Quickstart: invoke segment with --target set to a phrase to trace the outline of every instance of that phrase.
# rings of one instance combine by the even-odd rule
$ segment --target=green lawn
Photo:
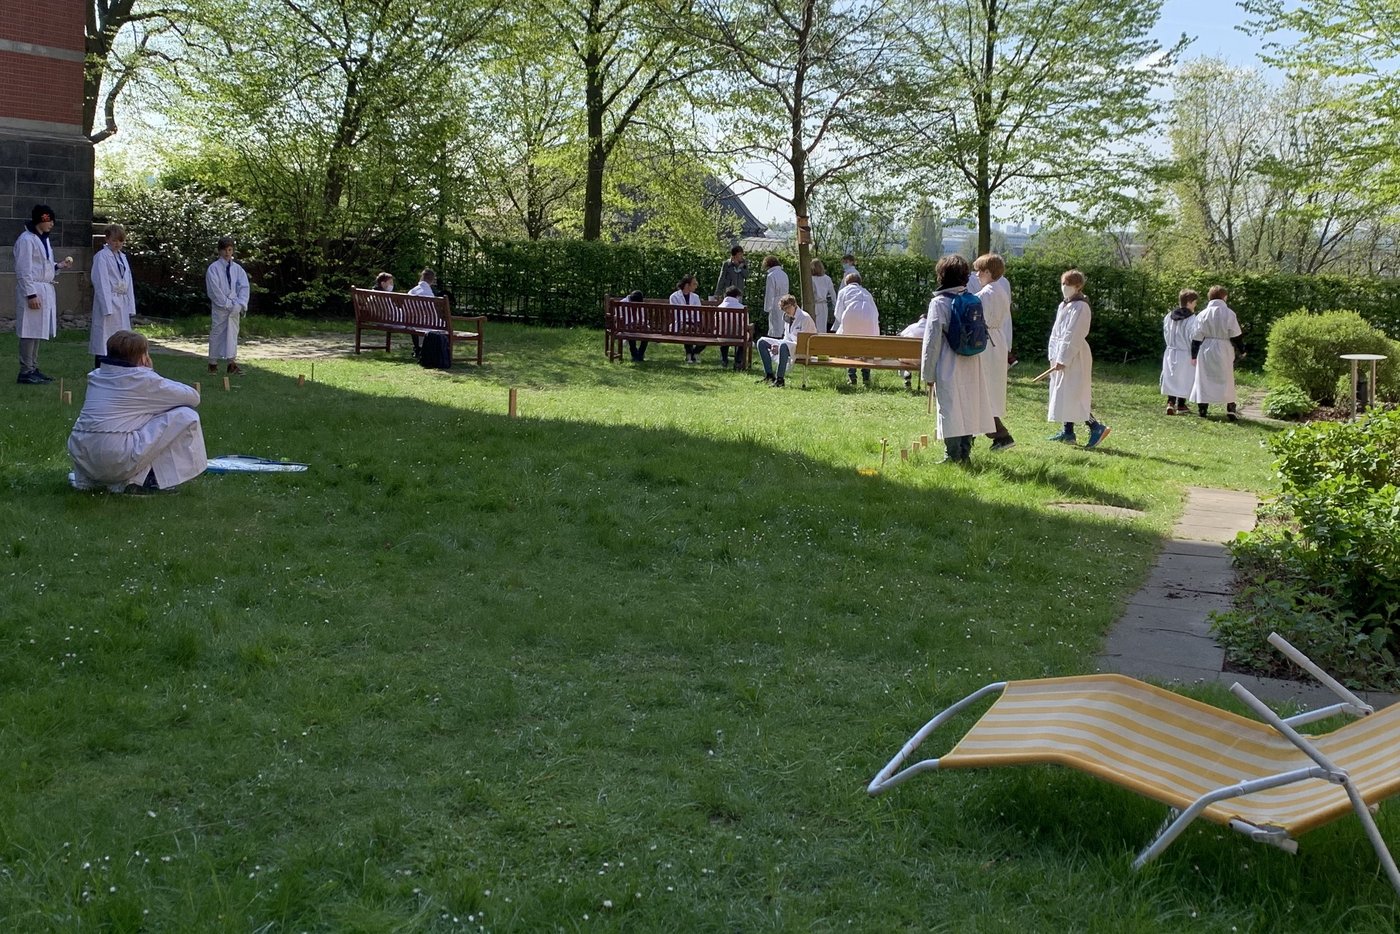
[[[230,393],[212,385],[199,358],[158,358],[165,375],[206,384],[202,412],[209,451],[287,457],[313,465],[305,475],[203,477],[170,496],[124,497],[68,491],[64,439],[75,415],[51,389],[0,382],[0,754],[0,930],[235,931],[576,930],[1391,931],[1400,915],[1357,824],[1349,819],[1308,836],[1295,858],[1207,825],[1187,833],[1148,873],[1133,875],[1128,863],[1162,818],[1162,808],[1074,773],[1044,768],[930,776],[871,801],[863,785],[931,711],[990,680],[1086,671],[1126,597],[1139,585],[1190,484],[1268,490],[1267,428],[1165,416],[1149,369],[1099,367],[1097,412],[1114,430],[1101,452],[1052,445],[1034,360],[1019,365],[1010,423],[1021,444],[996,456],[979,443],[971,470],[939,465],[937,447],[900,464],[898,445],[934,428],[922,401],[884,372],[873,390],[846,391],[838,371],[816,371],[809,390],[759,388],[750,376],[682,364],[679,347],[654,346],[649,364],[606,364],[600,334],[491,325],[486,368],[425,372],[402,354],[316,362],[314,383],[297,388],[308,362],[252,363]],[[43,347],[45,371],[78,378],[90,361],[81,334]],[[1067,500],[1143,509],[1132,524],[1050,508]],[[856,471],[880,465],[880,438],[892,440],[891,461],[873,478]],[[519,387],[521,419],[506,418],[508,387]],[[1384,810],[1380,826],[1394,840],[1400,829]]]

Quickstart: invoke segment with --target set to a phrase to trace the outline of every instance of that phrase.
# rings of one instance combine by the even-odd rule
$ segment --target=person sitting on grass
[[[816,333],[817,326],[813,317],[799,307],[796,297],[790,294],[781,295],[779,303],[784,317],[785,330],[782,339],[762,337],[756,342],[765,373],[762,381],[777,387],[785,387],[785,374],[797,347],[798,333]],[[779,356],[775,374],[773,360],[774,351]]]
[[[837,334],[875,336],[879,335],[879,312],[873,296],[863,287],[861,275],[857,272],[851,272],[844,277],[842,287],[837,296],[834,314]],[[861,368],[861,376],[866,385],[870,384],[871,372],[869,368]],[[848,381],[851,386],[856,385],[856,368],[848,368]]]
[[[965,292],[970,270],[967,260],[958,254],[940,258],[934,270],[939,288],[931,299],[926,318],[927,326],[923,337],[921,374],[924,382],[935,385],[937,408],[937,437],[944,441],[946,453],[945,463],[965,464],[969,462],[975,434],[994,434],[995,425],[984,367],[983,354],[963,355],[949,342],[948,333],[954,321],[954,300]]]
[[[1199,418],[1207,418],[1210,403],[1225,403],[1227,408],[1227,418],[1231,423],[1237,421],[1234,364],[1237,353],[1243,353],[1242,332],[1235,314],[1227,303],[1228,293],[1225,287],[1216,284],[1208,289],[1208,307],[1197,316],[1191,347],[1191,362],[1196,370],[1188,401],[1197,404]]]
[[[208,464],[199,416],[194,410],[201,398],[193,387],[161,377],[154,371],[145,336],[125,329],[112,335],[107,342],[107,353],[100,366],[88,374],[88,394],[66,445],[74,464],[73,487],[84,490],[105,488],[112,492],[142,493],[171,489],[203,473]]]
[[[1095,418],[1091,411],[1093,358],[1087,340],[1092,318],[1091,310],[1083,293],[1085,278],[1082,272],[1072,269],[1061,276],[1061,289],[1064,300],[1060,303],[1049,339],[1048,349],[1050,394],[1047,421],[1063,423],[1063,429],[1049,440],[1076,445],[1075,422],[1083,420],[1089,428],[1088,448],[1095,448],[1110,433],[1110,429]]]

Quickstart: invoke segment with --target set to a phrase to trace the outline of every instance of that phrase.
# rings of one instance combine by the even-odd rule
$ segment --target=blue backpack
[[[966,356],[978,355],[985,350],[989,341],[989,334],[985,322],[982,303],[975,294],[965,291],[952,296],[952,307],[946,335],[949,344],[956,353]]]

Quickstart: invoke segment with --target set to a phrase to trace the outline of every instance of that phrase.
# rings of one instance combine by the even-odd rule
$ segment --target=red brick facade
[[[84,0],[5,0],[0,5],[0,117],[79,126],[82,122],[83,61],[86,8]]]

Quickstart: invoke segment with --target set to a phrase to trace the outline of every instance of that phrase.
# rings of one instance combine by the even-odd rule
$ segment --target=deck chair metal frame
[[[1376,712],[1275,632],[1268,642],[1338,696],[1341,702],[1283,719],[1237,682],[1230,690],[1262,720],[1306,757],[1312,764],[1215,787],[1182,808],[1169,805],[1170,813],[1156,837],[1134,860],[1134,869],[1140,869],[1164,851],[1193,821],[1217,803],[1299,783],[1319,780],[1342,787],[1395,891],[1400,895],[1400,872],[1371,814],[1380,803],[1368,804],[1348,771],[1319,749],[1313,738],[1300,734],[1295,727],[1337,715],[1365,718]],[[877,796],[919,774],[940,769],[940,758],[925,759],[906,765],[920,745],[943,724],[990,695],[1002,695],[1011,684],[1034,684],[1038,682],[997,682],[981,688],[936,715],[913,735],[867,786],[867,793]],[[1227,825],[1253,839],[1296,854],[1297,843],[1287,828],[1232,817]],[[1120,676],[1092,676],[1114,678],[1155,690],[1160,690]],[[1161,801],[1166,798],[1139,787],[1132,789]]]

